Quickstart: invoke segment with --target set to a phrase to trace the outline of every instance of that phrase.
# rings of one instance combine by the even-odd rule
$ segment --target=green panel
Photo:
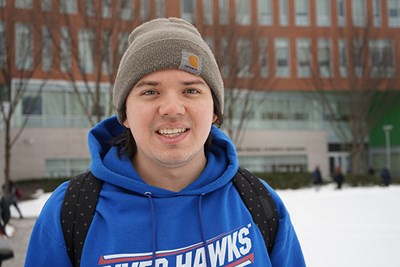
[[[396,146],[400,145],[400,100],[399,94],[396,94],[394,103],[393,101],[390,105],[382,114],[378,120],[377,124],[371,129],[370,136],[370,147],[381,147],[386,145],[385,133],[383,129],[383,125],[392,125],[392,129],[390,132],[390,140],[391,146]]]

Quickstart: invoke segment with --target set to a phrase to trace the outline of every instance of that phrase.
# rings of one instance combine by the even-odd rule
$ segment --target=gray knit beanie
[[[129,37],[129,45],[121,60],[116,77],[113,94],[113,99],[119,122],[122,124],[126,117],[126,99],[131,90],[138,81],[145,76],[154,72],[164,69],[180,69],[201,77],[206,81],[214,94],[223,114],[224,98],[224,92],[223,81],[217,63],[211,50],[198,31],[193,25],[179,18],[162,18],[152,20],[141,25],[132,31]]]

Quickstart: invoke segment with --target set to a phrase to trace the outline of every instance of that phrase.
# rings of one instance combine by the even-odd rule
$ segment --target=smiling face
[[[204,150],[204,145],[210,133],[211,125],[216,119],[213,110],[213,101],[210,88],[202,78],[180,70],[161,70],[146,76],[137,82],[129,94],[126,101],[126,118],[124,125],[129,128],[136,144],[137,150],[133,160],[135,165],[140,165],[140,168],[177,168],[187,166],[196,167],[205,165],[206,161]]]

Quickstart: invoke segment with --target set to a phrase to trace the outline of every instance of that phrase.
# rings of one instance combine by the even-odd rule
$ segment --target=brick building
[[[357,154],[361,146],[366,152],[360,156],[365,168],[372,166],[377,169],[387,166],[387,141],[382,139],[386,135],[381,126],[391,124],[390,164],[395,174],[400,175],[400,102],[396,93],[399,89],[397,59],[400,47],[400,0],[274,0],[90,0],[1,0],[0,5],[0,93],[3,109],[12,107],[11,136],[17,136],[20,129],[24,128],[12,148],[11,179],[21,179],[35,177],[63,177],[87,170],[90,160],[85,137],[91,125],[113,113],[110,103],[112,86],[119,60],[127,45],[127,38],[132,29],[144,21],[158,17],[181,17],[196,25],[214,52],[224,77],[226,92],[225,129],[236,143],[242,166],[255,171],[309,171],[319,164],[325,177],[339,164],[346,170],[353,170],[351,155]],[[4,168],[4,152],[6,129],[5,116],[0,118],[0,168]],[[19,100],[14,109],[12,102],[15,98]]]

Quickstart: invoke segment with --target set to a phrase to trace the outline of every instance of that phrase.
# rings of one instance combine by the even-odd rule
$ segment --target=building
[[[97,121],[111,114],[110,94],[119,59],[126,47],[129,32],[142,22],[157,17],[179,16],[196,25],[214,52],[219,62],[226,86],[226,131],[234,135],[242,165],[254,171],[310,171],[318,165],[326,178],[337,164],[346,170],[355,169],[350,162],[361,162],[366,166],[382,167],[382,157],[387,155],[386,145],[380,141],[384,133],[371,126],[370,118],[361,107],[384,106],[389,109],[376,114],[393,114],[383,123],[392,125],[391,135],[399,137],[400,133],[399,112],[389,112],[400,108],[383,97],[390,90],[396,99],[400,84],[397,80],[399,68],[396,64],[400,46],[400,0],[278,0],[167,0],[136,0],[100,1],[54,0],[1,0],[0,5],[0,81],[2,107],[12,107],[11,136],[17,136],[21,128],[25,127],[13,146],[11,162],[11,179],[70,176],[87,170],[90,160],[86,145],[86,136],[89,128]],[[393,174],[400,175],[400,139],[392,137],[390,147]],[[0,167],[4,169],[6,121],[3,117],[0,121]],[[366,150],[358,161],[351,160],[357,146]],[[14,108],[11,100],[20,97],[20,101]],[[375,102],[378,94],[382,102]],[[359,128],[365,129],[357,133],[353,132]]]

